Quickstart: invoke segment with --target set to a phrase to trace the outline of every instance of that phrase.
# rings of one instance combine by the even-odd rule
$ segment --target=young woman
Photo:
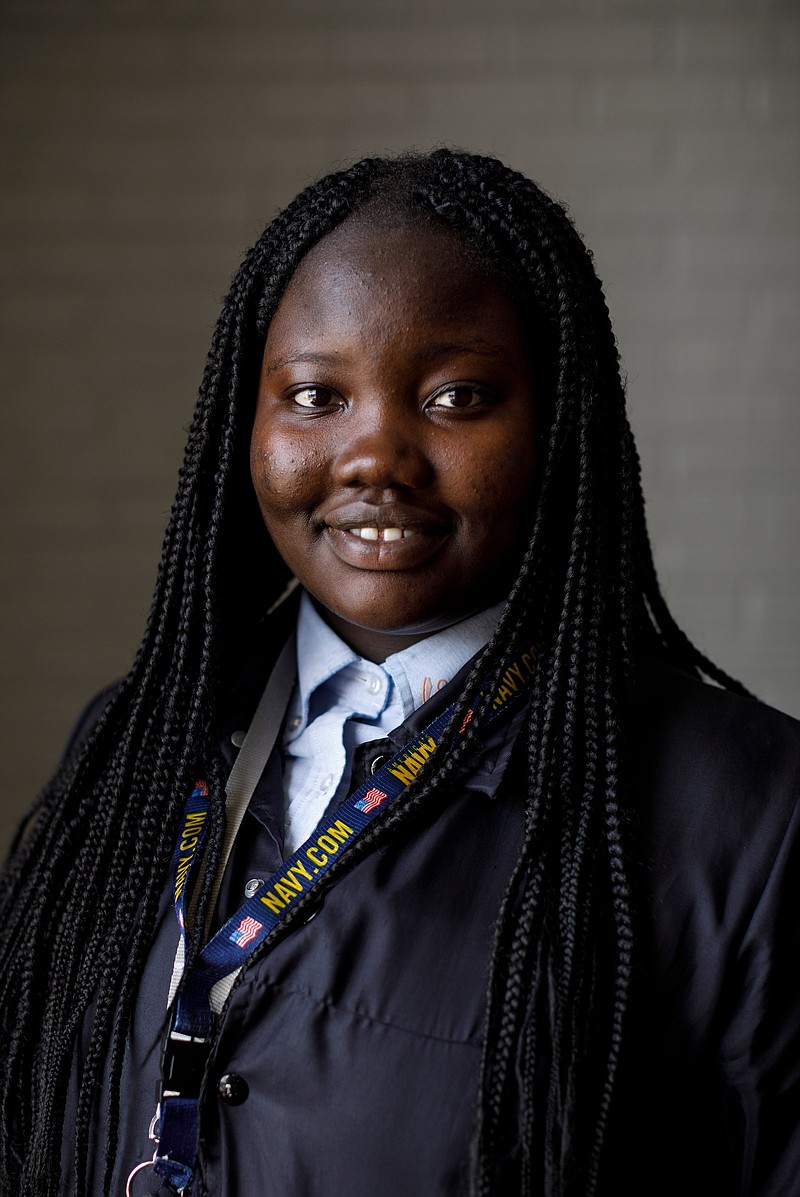
[[[558,1194],[792,1194],[800,1174],[800,1008],[797,975],[799,725],[760,705],[696,651],[671,619],[656,582],[613,336],[591,259],[563,211],[532,183],[494,160],[443,151],[361,162],[308,188],[269,226],[236,275],[214,336],[169,526],[150,619],[131,673],[92,705],[15,844],[2,883],[2,1193],[291,1194],[295,1197]]]

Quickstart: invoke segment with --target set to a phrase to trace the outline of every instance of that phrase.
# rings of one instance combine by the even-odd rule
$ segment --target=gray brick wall
[[[3,655],[0,840],[49,773],[74,715],[95,689],[125,670],[141,633],[184,436],[218,303],[236,261],[269,215],[317,173],[365,153],[444,141],[498,154],[570,204],[604,277],[628,375],[658,562],[673,609],[699,644],[769,701],[800,716],[800,533],[799,271],[800,14],[795,3],[688,0],[493,0],[229,2],[6,0],[0,8],[0,148],[2,152],[0,338],[3,367],[0,554]]]

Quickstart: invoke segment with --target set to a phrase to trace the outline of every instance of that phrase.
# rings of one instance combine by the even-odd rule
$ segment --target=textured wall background
[[[627,372],[659,567],[672,607],[696,642],[769,701],[800,716],[800,431],[798,319],[800,312],[800,14],[795,0],[594,0],[292,0],[4,2],[0,7],[0,145],[2,149],[2,511],[0,552],[3,652],[0,841],[48,774],[74,716],[95,689],[125,671],[141,634],[184,436],[219,300],[243,251],[275,209],[317,174],[365,153],[447,142],[497,154],[570,203],[605,281]]]

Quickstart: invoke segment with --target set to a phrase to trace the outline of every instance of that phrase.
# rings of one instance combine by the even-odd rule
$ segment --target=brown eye
[[[292,393],[292,401],[302,408],[320,410],[336,406],[336,393],[329,388],[318,386],[306,386]]]
[[[476,407],[488,402],[489,398],[486,392],[473,384],[454,384],[437,393],[430,401],[430,406],[453,409],[464,409]]]

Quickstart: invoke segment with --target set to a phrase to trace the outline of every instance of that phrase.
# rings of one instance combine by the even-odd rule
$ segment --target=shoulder
[[[780,921],[780,910],[800,902],[800,722],[755,700],[735,695],[663,666],[653,666],[641,671],[635,726],[632,806],[638,825],[641,860],[649,893],[657,953],[674,982],[717,988],[731,960],[753,950],[753,936],[768,946]]]
[[[637,704],[642,732],[657,743],[676,748],[681,745],[723,761],[754,760],[764,753],[771,755],[787,753],[800,761],[800,721],[755,699],[744,697],[699,680],[669,666],[647,661],[641,668],[637,690]]]
[[[650,664],[643,666],[638,683],[633,743],[635,776],[643,790],[653,798],[654,817],[679,818],[697,827],[710,820],[720,833],[721,821],[732,831],[765,831],[772,823],[777,830],[786,825],[800,793],[800,722],[760,702],[722,690],[667,666]]]

